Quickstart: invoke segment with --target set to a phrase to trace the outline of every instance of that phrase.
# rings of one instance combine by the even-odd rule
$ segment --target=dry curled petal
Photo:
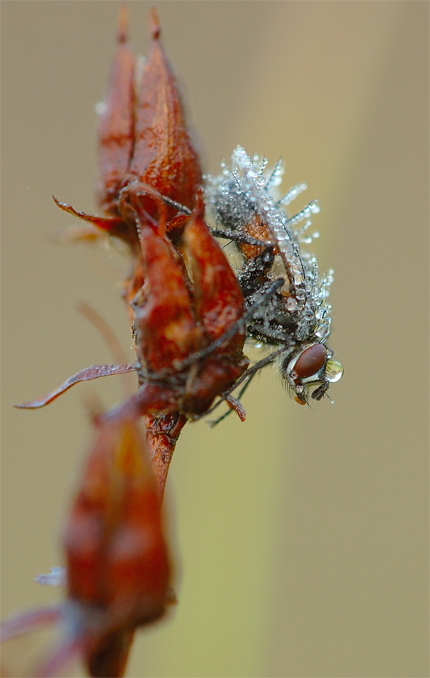
[[[39,399],[15,405],[16,408],[29,409],[36,409],[44,406],[50,403],[78,382],[88,381],[102,377],[128,373],[137,369],[135,364],[127,364],[125,365],[95,365],[85,368],[71,376],[56,389],[45,396]]]

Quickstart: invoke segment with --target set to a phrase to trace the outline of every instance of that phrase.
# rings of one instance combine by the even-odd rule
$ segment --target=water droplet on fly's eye
[[[341,379],[344,371],[342,364],[338,360],[331,359],[327,361],[325,369],[325,374],[326,378],[330,383],[334,383]]]
[[[247,176],[253,178],[254,178],[258,177],[258,173],[257,171],[253,169],[249,169],[247,173]]]
[[[312,238],[317,239],[320,237],[320,233],[317,231],[313,233]]]

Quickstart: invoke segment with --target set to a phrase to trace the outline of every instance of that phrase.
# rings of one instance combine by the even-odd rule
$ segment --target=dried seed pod
[[[151,41],[137,93],[134,149],[129,169],[130,178],[127,183],[134,178],[147,184],[158,191],[161,195],[171,199],[190,209],[194,207],[196,194],[202,183],[201,169],[198,157],[191,141],[178,88],[160,40],[160,28],[156,11],[154,6],[151,10]],[[168,206],[168,223],[177,213],[177,209]]]
[[[216,397],[221,396],[226,388],[233,387],[235,382],[245,371],[249,362],[242,352],[245,339],[244,305],[242,293],[225,255],[203,221],[203,206],[201,198],[184,231],[184,245],[193,282],[189,279],[185,265],[178,251],[159,230],[142,224],[139,229],[142,251],[142,275],[145,282],[133,301],[133,323],[137,364],[116,367],[118,373],[136,369],[141,386],[138,392],[111,415],[119,418],[146,415],[160,416],[166,413],[178,413],[192,418],[204,414]],[[75,383],[113,374],[116,366],[93,366],[78,373],[53,392],[40,399],[19,406],[31,409],[41,407],[53,400]],[[133,201],[138,218],[139,201]]]
[[[171,570],[167,548],[163,533],[160,498],[143,438],[136,424],[130,421],[118,421],[100,424],[89,453],[77,494],[64,531],[64,543],[67,567],[67,586],[69,598],[81,607],[96,611],[99,617],[97,632],[90,634],[86,642],[86,660],[92,676],[116,676],[125,663],[135,628],[159,618],[164,612],[170,585]]]
[[[171,566],[163,529],[160,498],[143,437],[136,423],[126,419],[97,423],[94,440],[90,447],[76,494],[63,531],[63,543],[66,561],[65,573],[68,599],[59,605],[23,613],[5,622],[1,627],[3,641],[48,625],[57,623],[60,633],[40,667],[32,675],[48,677],[58,675],[58,671],[76,655],[80,655],[90,675],[98,678],[123,676],[135,629],[159,619],[173,600],[171,589]],[[56,572],[43,578],[58,581]]]
[[[120,14],[117,38],[117,46],[113,59],[105,101],[101,106],[101,112],[98,126],[99,152],[99,174],[97,186],[98,203],[106,214],[112,216],[119,216],[118,209],[118,197],[128,170],[134,147],[135,93],[135,74],[136,60],[127,38],[127,13],[126,6],[122,4]]]
[[[170,569],[166,545],[163,536],[159,497],[144,441],[136,424],[130,421],[100,424],[90,451],[64,533],[64,538],[67,566],[67,584],[69,597],[82,603],[108,609],[119,618],[130,619],[137,625],[159,616],[163,611],[170,580]]]
[[[141,191],[142,214],[146,213],[148,224],[159,220],[158,205],[153,198],[154,192],[189,209],[194,208],[196,195],[202,184],[201,166],[187,127],[184,110],[177,84],[160,40],[160,28],[156,9],[151,7],[151,18],[150,22],[151,42],[141,77],[136,90],[135,83],[136,61],[127,40],[126,11],[124,5],[121,9],[118,32],[118,45],[114,56],[106,99],[100,107],[101,113],[99,124],[99,176],[97,184],[97,200],[106,217],[91,216],[55,199],[58,206],[65,211],[87,221],[104,233],[118,237],[127,242],[138,256],[139,248],[134,211],[129,202],[130,191],[136,183],[150,187],[150,194],[146,198]],[[167,208],[167,228],[178,228],[178,209],[169,204]],[[86,239],[85,232],[80,231],[76,239]],[[94,238],[94,229],[90,230],[90,237]]]

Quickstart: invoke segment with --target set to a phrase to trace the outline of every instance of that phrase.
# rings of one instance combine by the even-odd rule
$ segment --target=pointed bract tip
[[[204,197],[202,189],[200,189],[197,194],[196,199],[196,206],[194,210],[193,215],[196,219],[204,219],[205,208]]]
[[[154,6],[151,7],[150,20],[150,31],[152,39],[155,40],[159,39],[160,35],[160,28],[157,10]]]
[[[128,37],[128,7],[126,2],[122,2],[120,6],[119,16],[118,20],[117,39],[118,43],[123,43],[127,41]]]

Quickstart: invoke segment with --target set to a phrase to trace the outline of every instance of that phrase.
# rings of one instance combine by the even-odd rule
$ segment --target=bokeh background
[[[204,422],[189,426],[180,438],[171,469],[166,505],[174,549],[179,605],[164,622],[139,633],[129,665],[128,676],[289,676],[428,676],[428,460],[427,455],[428,281],[428,3],[424,2],[157,2],[165,45],[183,87],[206,171],[214,173],[236,145],[286,162],[285,189],[302,180],[310,187],[295,207],[319,197],[322,210],[313,223],[322,235],[315,245],[321,269],[335,268],[332,296],[334,327],[330,343],[345,366],[345,377],[331,389],[335,404],[325,401],[303,409],[290,400],[275,370],[265,369],[246,394],[247,423],[232,417],[212,431]],[[83,366],[113,361],[98,334],[75,310],[75,302],[84,299],[104,314],[132,358],[127,318],[115,285],[126,265],[118,255],[82,245],[63,248],[51,235],[75,221],[55,208],[51,194],[88,212],[94,211],[96,104],[102,99],[113,48],[118,6],[116,2],[10,2],[2,0],[2,310],[3,314],[2,585],[2,615],[60,598],[61,592],[36,586],[34,576],[61,562],[58,534],[90,434],[84,400],[96,392],[109,406],[122,397],[120,378],[77,387],[47,409],[36,413],[13,410],[11,404],[42,395]],[[5,676],[27,676],[49,635],[16,640],[4,649]],[[141,53],[148,45],[148,2],[130,2],[131,37]],[[67,675],[84,675],[76,664]]]

